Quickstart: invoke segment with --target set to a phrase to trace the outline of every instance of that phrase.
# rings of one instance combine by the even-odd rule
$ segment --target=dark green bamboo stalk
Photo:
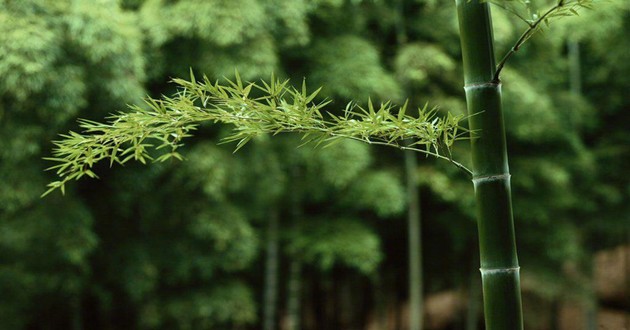
[[[422,263],[421,232],[421,221],[419,191],[418,191],[416,175],[417,164],[416,153],[409,151],[404,151],[405,167],[405,171],[407,175],[408,216],[409,272],[409,289],[410,301],[409,305],[410,321],[410,330],[418,330],[422,329],[423,319],[423,309],[422,292],[423,288]]]
[[[468,298],[466,314],[465,321],[465,330],[476,330],[479,322],[479,312],[481,297],[481,289],[477,275],[471,272],[468,287]]]
[[[473,179],[477,209],[481,267],[486,328],[492,330],[502,330],[523,329],[519,269],[517,258],[511,200],[510,177],[507,158],[507,151],[502,111],[501,84],[496,74],[496,67],[489,3],[478,0],[456,0],[459,21],[464,68],[465,87],[470,127],[477,134],[471,141],[473,164]]]
[[[575,38],[571,38],[567,41],[569,72],[569,91],[575,95],[582,95],[582,80],[580,50],[579,40]],[[588,290],[587,298],[585,324],[584,329],[589,330],[593,330],[597,329],[597,313],[598,303],[596,295],[594,291],[595,284],[593,274],[593,265],[591,264],[588,268],[586,274],[590,280],[591,286]],[[575,115],[572,111],[568,111],[568,123],[571,130],[577,129]]]
[[[293,256],[290,262],[287,289],[287,330],[297,330],[301,328],[300,321],[301,321],[300,304],[301,285],[302,277],[301,278],[302,267],[301,263],[297,256]],[[291,221],[295,229],[297,223],[303,218],[302,205],[301,206],[303,190],[301,184],[302,172],[296,163],[291,168],[291,174],[292,188],[289,196],[291,208]]]
[[[263,317],[264,330],[272,330],[276,329],[276,311],[278,295],[278,272],[279,262],[278,251],[279,239],[278,228],[279,216],[277,210],[272,209],[269,213],[267,232],[266,261],[265,266],[265,289],[264,294]]]
[[[302,267],[300,262],[296,260],[291,260],[289,270],[289,279],[287,285],[287,329],[292,330],[300,329],[300,311],[301,271]]]
[[[580,48],[579,41],[574,39],[570,39],[567,43],[569,62],[570,91],[579,96],[582,92],[581,65],[580,52]]]
[[[409,256],[408,260],[409,270],[409,285],[408,289],[409,293],[409,330],[421,330],[423,325],[423,285],[422,260],[421,213],[419,195],[416,176],[417,162],[416,154],[408,150],[404,152],[405,170],[407,181],[406,185],[408,202],[408,211],[407,215],[408,225],[408,246]],[[397,46],[400,48],[407,42],[408,38],[405,26],[405,15],[404,0],[399,0],[397,3],[397,11],[398,15],[396,29]],[[412,141],[407,141],[406,145],[411,147]],[[411,95],[407,89],[406,95]]]

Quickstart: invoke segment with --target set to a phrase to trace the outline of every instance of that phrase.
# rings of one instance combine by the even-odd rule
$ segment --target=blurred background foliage
[[[66,196],[39,197],[53,175],[44,171],[52,140],[60,133],[76,127],[75,117],[100,119],[148,95],[172,94],[169,78],[187,75],[190,68],[216,79],[238,72],[247,80],[266,78],[273,72],[300,84],[305,76],[311,86],[324,85],[323,95],[335,100],[331,107],[342,109],[347,101],[390,100],[421,106],[427,101],[453,113],[465,112],[457,26],[453,3],[425,0],[208,0],[0,0],[0,16],[0,329],[258,329],[268,316],[284,328],[325,329],[404,328],[404,319],[390,316],[407,302],[406,185],[402,153],[346,141],[324,149],[298,148],[300,140],[291,136],[261,138],[232,156],[232,146],[216,145],[223,133],[221,127],[202,126],[185,150],[187,161],[99,170],[102,180],[87,180],[72,186]],[[524,307],[528,329],[546,329],[540,306],[552,308],[570,296],[594,305],[606,303],[593,298],[592,257],[597,251],[628,242],[630,185],[627,167],[630,162],[629,106],[630,66],[628,59],[630,20],[627,1],[598,2],[595,10],[557,24],[529,44],[516,56],[503,77],[518,242],[526,298]],[[479,320],[476,233],[472,187],[460,171],[421,156],[417,174],[422,199],[425,294],[454,290],[470,293],[448,326],[452,329],[474,328]],[[523,23],[497,8],[493,11],[498,50],[506,50],[523,29]],[[457,159],[468,159],[468,146],[463,142],[454,149]],[[543,9],[550,1],[533,1]]]

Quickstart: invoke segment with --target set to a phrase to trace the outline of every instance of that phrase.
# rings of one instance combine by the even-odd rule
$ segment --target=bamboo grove
[[[232,132],[222,141],[236,144],[236,151],[261,134],[300,133],[304,144],[329,145],[346,138],[374,145],[383,145],[435,157],[454,165],[473,181],[477,208],[485,321],[487,329],[523,329],[523,321],[520,292],[520,284],[511,201],[510,182],[502,109],[501,72],[512,57],[535,34],[558,18],[577,15],[580,8],[590,8],[592,0],[560,0],[543,12],[532,10],[529,1],[505,1],[457,0],[468,115],[454,115],[438,116],[437,108],[428,105],[412,110],[405,104],[397,106],[390,102],[375,104],[370,100],[365,106],[350,102],[344,109],[330,110],[331,100],[319,98],[320,89],[310,93],[303,82],[301,88],[294,88],[289,82],[272,76],[268,81],[243,82],[237,72],[234,80],[212,81],[205,76],[199,81],[191,71],[190,79],[173,79],[179,91],[171,97],[148,98],[145,104],[114,114],[104,123],[88,120],[80,120],[81,131],[62,135],[48,160],[55,164],[48,169],[56,172],[60,180],[50,183],[46,195],[58,189],[64,192],[67,183],[85,177],[97,177],[94,168],[97,163],[124,164],[132,160],[144,163],[184,158],[178,153],[186,138],[191,137],[199,126],[209,122],[232,126]],[[491,3],[513,14],[525,24],[524,32],[497,64],[495,57],[490,9]],[[465,161],[454,159],[452,149],[459,140],[470,140],[472,153],[472,169],[467,169]]]

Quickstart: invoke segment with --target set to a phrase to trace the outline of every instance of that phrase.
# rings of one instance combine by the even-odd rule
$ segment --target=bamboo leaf
[[[54,142],[53,156],[46,159],[57,163],[48,170],[56,170],[63,183],[85,176],[96,176],[91,170],[86,171],[86,166],[90,168],[103,159],[109,159],[110,167],[115,163],[124,164],[134,159],[142,163],[166,161],[171,158],[184,159],[174,150],[181,145],[180,141],[190,137],[193,130],[202,122],[233,124],[232,134],[223,139],[220,143],[236,143],[235,151],[239,150],[255,136],[262,134],[278,134],[282,132],[292,132],[303,133],[303,143],[330,144],[342,138],[354,139],[373,144],[382,144],[401,149],[399,141],[413,135],[419,139],[418,143],[429,147],[415,150],[448,160],[438,149],[431,151],[431,146],[440,140],[447,139],[446,145],[450,147],[458,131],[466,130],[459,125],[464,116],[453,116],[444,122],[438,118],[435,108],[429,109],[427,104],[419,110],[418,119],[406,115],[407,102],[397,109],[397,115],[393,115],[394,107],[390,102],[381,103],[377,109],[370,98],[366,109],[353,102],[347,103],[341,116],[321,111],[333,100],[325,100],[317,104],[312,103],[320,92],[321,87],[309,93],[304,81],[299,91],[292,87],[287,80],[277,80],[274,75],[269,82],[263,81],[259,84],[249,83],[245,85],[236,71],[234,82],[226,78],[224,84],[209,81],[206,75],[202,82],[191,77],[190,81],[173,78],[173,83],[183,88],[170,97],[164,96],[158,99],[146,98],[147,109],[132,105],[129,112],[119,112],[109,116],[107,124],[89,120],[80,120],[80,124],[87,130],[83,134],[72,131],[60,135],[60,140]],[[156,160],[150,156],[149,150],[160,150],[171,146],[171,152],[162,154]],[[266,94],[253,99],[248,98],[253,88],[260,90]],[[145,142],[152,139],[160,141],[156,144]],[[53,188],[62,188],[64,184],[56,184]],[[468,172],[462,165],[458,167]]]

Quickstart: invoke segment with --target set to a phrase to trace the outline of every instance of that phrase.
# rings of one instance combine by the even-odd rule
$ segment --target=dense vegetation
[[[368,313],[379,313],[407,298],[405,198],[402,152],[383,148],[373,149],[354,141],[341,142],[324,149],[298,148],[299,138],[287,136],[276,139],[258,138],[232,156],[232,146],[216,145],[228,133],[218,126],[203,126],[181,150],[187,161],[169,161],[151,167],[130,163],[123,169],[97,168],[102,180],[89,180],[67,186],[67,197],[38,198],[53,175],[42,171],[56,134],[76,128],[75,117],[96,119],[140,101],[144,95],[172,94],[169,77],[188,76],[190,67],[213,78],[233,77],[235,67],[245,80],[267,79],[272,71],[300,85],[305,76],[311,86],[324,85],[321,95],[334,98],[340,111],[349,100],[405,100],[416,108],[428,101],[456,114],[465,113],[455,4],[435,1],[277,1],[273,0],[203,1],[86,1],[0,0],[0,121],[2,137],[0,207],[0,328],[178,329],[259,327],[265,315],[283,315],[307,328],[344,328],[364,326]],[[623,2],[613,2],[577,20],[563,22],[521,51],[503,73],[507,127],[520,258],[526,293],[526,324],[538,323],[539,306],[571,296],[589,299],[587,280],[592,252],[626,240],[629,187],[624,169],[629,159],[625,89],[630,85],[630,62],[624,61],[630,20]],[[422,197],[425,292],[467,287],[478,268],[472,189],[466,176],[448,164],[422,158],[416,172]],[[506,11],[494,10],[495,36],[500,52],[510,47],[524,27]],[[469,148],[463,143],[452,151],[467,160]],[[276,280],[264,280],[264,269],[277,269]],[[262,311],[276,300],[278,309]]]

